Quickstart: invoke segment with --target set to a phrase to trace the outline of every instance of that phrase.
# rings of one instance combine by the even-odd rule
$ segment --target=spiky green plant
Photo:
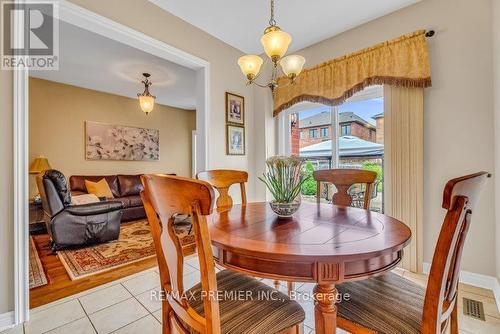
[[[296,156],[287,157],[281,156],[275,156],[266,160],[267,170],[259,179],[266,184],[267,187],[273,196],[276,202],[281,203],[291,203],[299,196],[302,184],[304,183],[306,179],[302,177],[301,171],[302,169],[303,160]]]

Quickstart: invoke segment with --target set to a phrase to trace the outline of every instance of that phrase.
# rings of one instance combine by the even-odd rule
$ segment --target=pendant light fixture
[[[155,102],[155,96],[151,95],[149,91],[149,88],[152,84],[152,82],[148,80],[151,75],[148,73],[142,73],[145,78],[142,82],[143,83],[145,88],[144,89],[143,93],[138,93],[137,95],[139,99],[140,106],[142,110],[146,115],[148,114],[153,110]]]
[[[278,27],[274,18],[275,0],[271,0],[271,16],[269,22],[269,26],[265,29],[264,34],[261,39],[261,43],[267,56],[271,59],[273,67],[270,81],[265,85],[257,83],[256,81],[263,63],[263,59],[257,55],[246,55],[239,58],[238,63],[242,72],[248,80],[247,85],[255,84],[261,87],[269,87],[273,92],[278,86],[277,80],[278,76],[278,63],[282,71],[289,79],[289,84],[293,84],[301,71],[305,62],[305,58],[299,55],[291,55],[285,56],[292,39],[290,35],[282,30]]]

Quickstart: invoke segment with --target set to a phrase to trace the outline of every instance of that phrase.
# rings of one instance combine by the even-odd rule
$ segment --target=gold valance
[[[278,79],[279,86],[274,93],[274,116],[297,103],[304,101],[316,102],[332,106],[341,104],[355,93],[370,85],[386,84],[404,87],[431,87],[430,69],[427,43],[424,29],[359,51],[304,70],[297,79],[295,84],[286,86],[288,80],[285,76]]]

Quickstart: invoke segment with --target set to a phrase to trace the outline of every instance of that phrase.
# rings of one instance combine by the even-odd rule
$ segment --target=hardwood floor
[[[30,290],[30,308],[34,308],[51,302],[89,289],[118,279],[157,266],[156,257],[151,258],[99,274],[84,278],[72,281],[56,255],[52,254],[49,244],[49,236],[46,234],[33,236],[42,264],[46,272],[47,278],[49,282],[47,285],[36,288]]]

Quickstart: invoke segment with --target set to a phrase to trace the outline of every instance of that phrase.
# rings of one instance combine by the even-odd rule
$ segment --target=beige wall
[[[492,46],[491,1],[457,0],[424,0],[419,3],[373,21],[296,52],[306,57],[306,68],[325,61],[419,29],[434,29],[436,34],[429,42],[433,87],[425,90],[424,148],[424,261],[430,263],[444,213],[440,206],[443,187],[449,178],[481,170],[493,171],[494,163],[492,64]],[[489,182],[475,213],[464,251],[462,269],[486,275],[495,275],[494,191],[493,182]],[[266,150],[271,151],[276,147],[273,139],[266,145]],[[256,103],[262,104],[262,97],[256,97]],[[270,115],[270,110],[266,108],[266,115]]]
[[[500,0],[492,0],[492,23],[494,54],[493,61],[494,84],[495,132],[495,137],[494,141],[495,145],[495,173],[494,171],[495,189],[496,231],[496,260],[497,278],[500,278],[500,177],[496,177],[500,172]]]
[[[153,112],[146,116],[140,109],[137,99],[129,98],[30,77],[29,86],[29,161],[40,155],[47,157],[52,167],[61,171],[67,176],[78,174],[90,175],[95,174],[132,174],[161,172],[166,173],[175,173],[182,176],[191,176],[191,136],[196,127],[196,112],[157,104]],[[91,161],[85,159],[85,121],[90,121],[147,128],[159,129],[160,138],[160,160],[152,162],[124,161]],[[29,189],[37,191],[33,183]]]
[[[1,138],[0,143],[0,193],[2,194],[0,198],[0,309],[0,314],[13,310],[13,305],[14,297],[12,292],[14,287],[13,283],[14,251],[13,235],[14,231],[13,226],[13,134],[12,124],[13,122],[12,83],[12,72],[0,71],[0,134]]]
[[[210,63],[210,81],[209,104],[210,112],[209,125],[210,129],[209,148],[209,168],[231,168],[248,170],[250,175],[247,189],[249,201],[255,199],[255,150],[253,89],[246,86],[236,62],[241,52],[182,20],[160,9],[146,0],[72,0],[73,3],[178,48],[204,59]],[[0,151],[1,155],[0,164],[2,173],[0,185],[0,193],[4,194],[0,203],[0,248],[2,256],[0,258],[0,314],[14,309],[13,298],[14,284],[13,261],[13,211],[12,196],[13,192],[12,145],[12,72],[0,71],[0,102],[2,113]],[[247,151],[245,156],[226,156],[225,151],[225,134],[224,91],[231,91],[246,98],[246,145]],[[239,198],[236,191],[235,200]]]

